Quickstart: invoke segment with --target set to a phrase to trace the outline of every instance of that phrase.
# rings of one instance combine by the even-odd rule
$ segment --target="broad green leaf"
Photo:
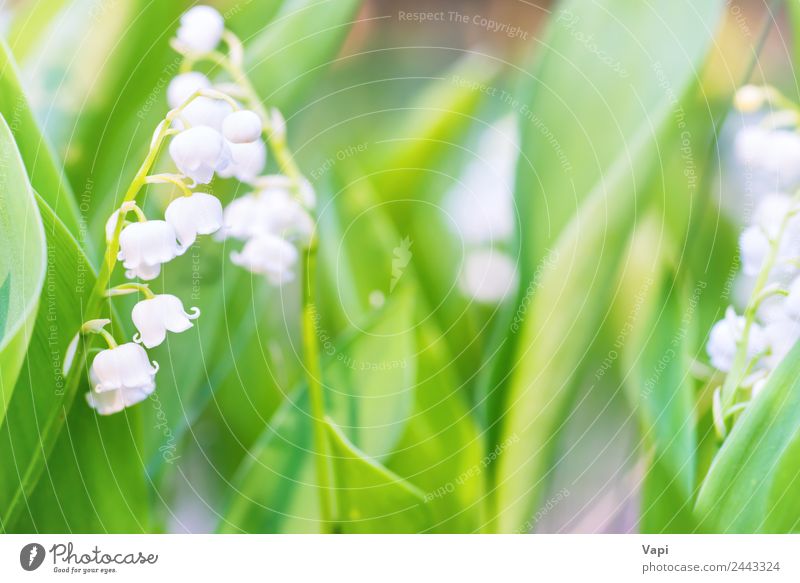
[[[84,371],[77,387],[68,385],[62,371],[66,349],[81,324],[86,301],[94,282],[94,270],[74,238],[41,197],[37,197],[47,239],[49,263],[30,346],[0,433],[0,467],[5,478],[0,481],[0,525],[5,531],[22,532],[38,531],[137,532],[146,529],[146,499],[137,424],[137,409],[107,418],[96,417],[82,396],[88,389]],[[77,392],[78,400],[72,405]]]
[[[786,357],[770,378],[766,386],[739,418],[713,462],[699,492],[695,510],[703,530],[708,532],[737,533],[789,532],[797,530],[800,523],[800,508],[795,502],[800,458],[800,343]]]
[[[54,210],[75,237],[79,237],[81,221],[76,200],[66,179],[61,164],[57,162],[48,141],[44,138],[20,83],[18,70],[10,51],[4,41],[0,40],[0,113],[7,120],[28,173],[30,184]]]
[[[431,522],[430,512],[423,492],[356,448],[336,425],[329,420],[326,424],[331,452],[334,479],[338,504],[338,525],[343,533],[415,533],[427,531]]]
[[[629,387],[633,404],[639,415],[643,439],[650,452],[644,487],[640,528],[644,532],[690,532],[695,529],[691,514],[695,484],[696,448],[694,401],[694,382],[690,372],[689,347],[694,345],[691,324],[692,311],[689,307],[690,295],[678,281],[668,276],[661,284],[658,294],[658,310],[654,310],[643,336],[631,342],[640,346],[640,352],[634,364],[635,374]]]
[[[0,424],[5,416],[31,336],[33,326],[48,260],[41,220],[23,161],[17,148],[11,130],[0,114],[0,250],[0,280],[2,284],[0,299],[0,321],[4,324],[0,330]]]
[[[521,163],[518,171],[517,198],[521,219],[523,293],[526,281],[537,281],[518,339],[503,436],[519,438],[501,456],[497,474],[498,531],[516,531],[532,515],[541,493],[548,457],[572,386],[607,305],[609,292],[620,256],[647,192],[639,192],[652,176],[663,144],[676,130],[671,114],[697,84],[697,71],[706,56],[723,3],[709,0],[698,6],[688,2],[632,6],[619,0],[590,3],[570,2],[554,14],[550,34],[527,100],[532,115],[523,120],[522,147],[532,164]],[[593,39],[609,58],[602,62],[576,38],[576,31]],[[541,278],[535,273],[546,257],[553,258]],[[586,91],[574,92],[574,86],[586,87]]]
[[[414,331],[412,288],[396,289],[384,310],[384,315],[369,329],[346,348],[339,348],[335,342],[328,342],[322,345],[326,375],[324,379],[331,415],[352,442],[374,459],[383,459],[391,453],[411,416],[417,375],[417,350]]]
[[[406,431],[385,466],[423,491],[432,515],[432,532],[469,533],[481,531],[485,523],[484,496],[488,468],[497,456],[496,452],[484,452],[484,444],[475,421],[466,404],[467,397],[459,388],[458,378],[443,338],[437,335],[430,322],[419,325],[417,342],[420,350],[414,409],[407,423]]]
[[[221,532],[280,533],[310,533],[319,532],[318,494],[315,468],[311,454],[312,442],[312,426],[305,389],[290,396],[272,418],[260,438],[246,456],[233,481],[233,491],[230,503],[219,527]]]
[[[314,80],[320,71],[334,62],[335,56],[354,22],[361,0],[287,0],[281,4],[281,8],[259,34],[252,38],[246,47],[245,67],[263,100],[269,105],[291,110],[297,108],[293,102]]]
[[[413,337],[409,340],[405,327],[411,316],[408,296],[397,295],[397,302],[389,302],[367,329],[355,331],[346,337],[325,341],[326,332],[319,329],[321,349],[324,353],[328,345],[336,350],[323,361],[323,380],[328,408],[334,416],[349,421],[349,429],[361,443],[383,455],[396,443],[408,420],[413,399],[413,376],[406,381],[408,371],[416,371]],[[233,481],[235,486],[229,508],[221,528],[227,532],[318,532],[316,480],[313,459],[311,438],[312,430],[304,387],[279,408],[244,459]],[[394,350],[395,360],[404,361],[406,373],[395,376],[399,368],[359,371],[362,362],[374,362],[370,343]],[[376,384],[362,384],[371,377]],[[350,381],[351,374],[355,385],[338,383]],[[381,353],[380,359],[388,359],[390,355]]]

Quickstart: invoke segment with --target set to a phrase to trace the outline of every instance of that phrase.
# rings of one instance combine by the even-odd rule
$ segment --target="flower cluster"
[[[800,338],[800,196],[779,192],[773,192],[761,196],[749,225],[745,227],[739,238],[741,269],[738,286],[743,298],[740,315],[733,306],[728,307],[724,318],[712,327],[706,349],[712,366],[726,375],[724,385],[715,391],[713,403],[715,424],[720,435],[725,436],[727,418],[735,415],[764,387],[770,375]],[[752,112],[777,98],[773,89],[748,86],[738,91],[736,106],[744,112]],[[793,133],[790,141],[786,139],[787,130],[759,129],[772,137],[762,153],[752,152],[751,161],[767,163],[764,154],[775,145],[773,139],[785,144],[796,143],[796,147],[786,147],[783,156],[794,156],[800,164],[800,137]],[[754,128],[745,128],[743,132],[753,132]],[[745,143],[753,137],[749,135],[744,138]],[[743,145],[740,137],[737,146]],[[788,163],[784,159],[781,168]]]
[[[185,57],[181,72],[169,84],[166,97],[171,110],[156,129],[147,158],[123,202],[106,222],[107,265],[120,260],[130,281],[104,291],[107,297],[136,293],[145,296],[133,308],[131,318],[136,329],[133,341],[118,345],[106,328],[109,320],[91,320],[82,327],[81,334],[102,334],[109,347],[96,355],[90,369],[91,388],[85,399],[100,414],[112,414],[146,399],[155,389],[156,363],[149,361],[146,350],[164,343],[167,332],[178,333],[188,330],[200,313],[196,307],[187,312],[178,296],[152,293],[147,283],[160,275],[162,266],[185,253],[198,236],[216,234],[219,240],[228,238],[243,241],[243,249],[231,253],[231,261],[280,285],[293,279],[300,248],[311,244],[314,224],[309,211],[315,203],[311,187],[298,173],[285,146],[285,122],[277,111],[266,112],[241,69],[242,46],[233,34],[225,30],[223,18],[214,8],[198,5],[184,14],[172,46]],[[145,184],[168,184],[178,188],[180,194],[168,205],[162,218],[148,218],[134,200]],[[196,188],[210,183],[215,176],[235,179],[252,186],[253,191],[224,207],[216,197]],[[206,75],[191,69],[194,63],[207,59],[217,63],[234,79],[216,87]],[[174,174],[148,174],[154,160],[165,138],[170,138],[168,152],[178,172]],[[264,134],[279,157],[282,174],[262,175],[268,159]],[[228,46],[228,55],[216,50],[223,38]]]

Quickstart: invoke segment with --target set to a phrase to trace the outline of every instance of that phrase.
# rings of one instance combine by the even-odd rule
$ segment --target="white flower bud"
[[[185,103],[196,91],[210,88],[212,85],[210,80],[203,73],[192,71],[185,73],[179,74],[171,80],[167,90],[167,99],[169,107],[173,109],[178,107]]]
[[[225,139],[234,144],[240,144],[254,142],[261,136],[262,130],[262,122],[258,115],[252,111],[248,110],[241,110],[232,113],[225,118],[222,125],[222,132]]]
[[[800,338],[800,322],[790,319],[786,319],[782,321],[771,323],[764,328],[764,332],[769,349],[769,353],[765,358],[765,364],[768,368],[772,369],[776,368]]]
[[[711,331],[706,349],[713,366],[720,371],[727,372],[731,369],[737,349],[737,344],[741,341],[745,323],[745,318],[736,314],[732,307],[728,307],[725,318],[714,325]],[[764,352],[767,346],[767,341],[764,331],[760,325],[753,323],[750,329],[747,356],[751,359]]]
[[[207,6],[195,6],[184,13],[180,20],[180,26],[176,34],[177,38],[182,45],[197,53],[207,53],[215,49],[221,39],[224,29],[224,20],[221,14],[214,8]]]
[[[228,102],[210,97],[201,96],[196,98],[181,111],[181,118],[174,121],[173,126],[178,129],[184,129],[183,119],[191,126],[189,127],[207,126],[221,133],[223,121],[229,116],[233,110],[232,106]]]
[[[128,277],[135,276],[145,280],[153,279],[160,271],[160,265],[173,259],[183,251],[178,244],[175,231],[169,223],[159,220],[151,220],[129,224],[121,233],[119,241],[120,248],[118,258],[129,272]]]
[[[190,128],[179,133],[172,140],[169,147],[170,155],[181,173],[200,184],[206,184],[210,182],[215,171],[219,172],[227,167],[230,162],[230,153],[226,143],[219,132],[209,127],[200,126]]]
[[[92,388],[86,396],[88,404],[102,415],[108,415],[118,412],[147,398],[155,390],[155,375],[158,370],[158,364],[150,362],[144,349],[136,343],[125,343],[117,347],[103,350],[95,358],[90,369],[90,379]]]
[[[161,294],[149,299],[145,299],[139,302],[134,306],[131,316],[138,333],[134,338],[134,342],[140,342],[149,349],[161,344],[166,339],[166,332],[180,333],[192,327],[191,320],[196,319],[200,314],[199,309],[194,307],[191,314],[186,312],[180,299],[173,295]]]
[[[174,229],[181,246],[184,250],[193,244],[197,236],[211,234],[219,230],[223,223],[223,212],[221,202],[214,196],[209,194],[197,192],[189,196],[178,197],[170,203],[165,212],[165,219]]]
[[[233,177],[242,182],[251,182],[262,172],[266,164],[266,147],[263,140],[259,139],[249,143],[238,144],[229,142],[226,143],[231,155],[231,163],[226,167],[219,170],[218,173],[223,178]]]
[[[117,224],[119,217],[120,210],[118,209],[112,213],[107,221],[105,226],[106,242],[111,242],[114,236],[116,229]]]
[[[764,105],[766,98],[766,94],[763,88],[755,85],[745,85],[738,90],[735,95],[734,104],[737,109],[744,113],[753,113],[759,110]]]
[[[262,235],[248,241],[241,253],[234,252],[230,255],[232,262],[254,273],[265,275],[270,283],[274,285],[281,285],[294,279],[293,269],[300,255],[293,245],[281,238],[273,235]]]

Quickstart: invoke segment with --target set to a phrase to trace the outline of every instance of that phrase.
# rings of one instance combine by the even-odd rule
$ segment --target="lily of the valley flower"
[[[221,134],[212,128],[204,126],[188,128],[176,135],[172,140],[169,147],[169,153],[180,172],[199,184],[206,184],[210,182],[215,171],[219,172],[223,170],[229,165],[231,158],[231,153]]]
[[[253,273],[265,275],[270,283],[274,285],[281,285],[294,279],[294,273],[293,269],[298,260],[299,254],[296,248],[290,243],[280,237],[272,235],[261,235],[247,241],[241,253],[234,252],[230,255],[233,263],[247,269]]]
[[[240,197],[231,202],[224,211],[224,222],[223,237],[229,236],[242,240],[247,240],[264,234],[279,235],[285,238],[307,242],[310,238],[314,225],[309,213],[285,190],[278,187]]]
[[[231,105],[225,101],[204,96],[198,96],[189,103],[180,113],[180,118],[176,119],[173,125],[178,129],[184,129],[183,119],[191,126],[189,127],[206,126],[220,132],[222,129],[224,120],[232,114],[233,109]]]
[[[224,178],[234,177],[239,181],[248,183],[254,180],[264,169],[266,165],[266,147],[264,143],[260,138],[254,141],[247,143],[236,143],[225,141],[226,148],[230,153],[231,164],[219,169],[218,174]]]
[[[165,219],[174,229],[181,246],[184,250],[195,242],[197,235],[206,235],[214,233],[223,225],[223,210],[220,202],[216,197],[205,193],[197,192],[189,196],[178,197],[170,203],[165,212]]]
[[[127,270],[126,274],[129,278],[138,277],[144,280],[149,280],[157,277],[160,272],[160,265],[171,260],[183,252],[178,242],[174,228],[167,221],[157,220],[150,220],[128,224],[121,232],[119,240],[120,248],[118,258]]]
[[[180,20],[180,26],[176,34],[178,41],[187,48],[198,53],[206,53],[212,51],[220,42],[224,29],[224,19],[218,11],[208,6],[195,6],[184,13]]]
[[[134,337],[134,341],[140,342],[149,349],[159,345],[165,340],[167,331],[179,333],[189,329],[194,325],[190,322],[200,316],[200,311],[197,307],[192,308],[192,313],[187,313],[180,299],[173,295],[167,294],[161,294],[138,302],[133,308],[131,317],[138,331],[138,335]]]
[[[182,105],[191,95],[200,90],[209,89],[212,85],[208,77],[199,72],[192,71],[185,73],[179,74],[170,81],[167,90],[167,100],[170,108],[176,108]]]
[[[249,110],[242,110],[232,113],[225,118],[222,125],[222,132],[225,139],[234,144],[239,144],[250,143],[258,140],[262,132],[262,125],[261,120],[257,114]]]
[[[727,308],[725,318],[716,323],[711,330],[707,347],[707,352],[714,367],[720,371],[727,372],[731,369],[738,345],[742,340],[746,318],[737,315],[732,306]],[[763,329],[760,325],[753,323],[750,329],[747,347],[747,357],[752,360],[767,349],[768,341]]]
[[[90,371],[91,390],[86,395],[87,402],[103,416],[118,412],[147,398],[155,390],[155,375],[158,370],[158,363],[151,363],[144,349],[136,343],[127,343],[101,351],[94,359]]]

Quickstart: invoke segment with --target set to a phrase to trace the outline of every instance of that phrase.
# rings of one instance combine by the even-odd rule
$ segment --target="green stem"
[[[320,513],[324,531],[333,533],[335,525],[333,512],[336,506],[336,492],[331,486],[333,473],[331,465],[325,422],[325,406],[319,348],[316,336],[314,298],[315,282],[316,238],[309,245],[305,258],[302,275],[304,283],[302,323],[302,335],[304,360],[313,425],[316,470],[319,490]],[[223,54],[215,51],[198,58],[212,62],[224,69],[241,89],[247,106],[261,118],[264,132],[281,172],[289,178],[294,195],[298,194],[303,177],[286,142],[285,132],[273,126],[273,120],[241,65]],[[232,33],[226,32],[226,39],[232,51],[240,49],[241,43]],[[189,58],[190,64],[194,62],[194,58]]]
[[[766,258],[762,266],[751,294],[751,299],[744,311],[745,323],[731,369],[726,378],[721,391],[721,401],[723,416],[734,405],[738,389],[750,368],[750,364],[747,353],[749,344],[749,335],[754,323],[763,292],[778,255],[782,238],[787,225],[792,216],[790,212],[782,221],[779,229],[775,238],[769,241],[770,247]]]
[[[330,458],[325,423],[325,408],[319,348],[316,338],[315,307],[314,301],[316,253],[316,245],[313,241],[307,252],[304,263],[304,286],[302,320],[303,328],[304,362],[309,393],[315,448],[315,457],[318,480],[321,517],[324,531],[332,532],[334,525],[331,499],[334,492],[331,486],[332,469],[330,465]]]

